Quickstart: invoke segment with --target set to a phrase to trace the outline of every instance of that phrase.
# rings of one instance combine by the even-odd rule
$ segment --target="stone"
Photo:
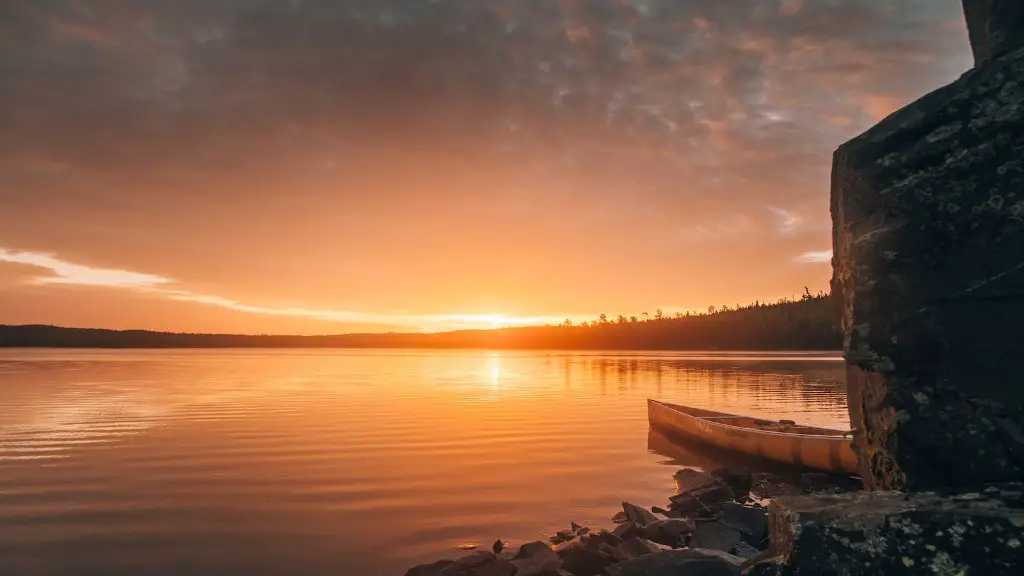
[[[741,540],[734,545],[731,553],[740,558],[749,558],[754,556],[761,552],[761,550]]]
[[[746,506],[734,503],[726,503],[721,506],[722,514],[719,520],[719,524],[738,531],[744,535],[750,543],[759,544],[766,536],[768,522],[766,509]]]
[[[547,571],[555,571],[561,567],[562,561],[556,552],[546,543],[539,541],[535,541],[521,546],[518,552],[511,562],[516,567],[515,576],[538,576],[543,574]]]
[[[499,539],[494,542],[492,546],[492,551],[496,554],[500,554],[505,547],[505,544]]]
[[[739,567],[744,564],[744,559],[732,554],[718,550],[699,548],[690,548],[690,550],[701,555],[715,557],[723,560],[734,566]]]
[[[980,66],[896,112],[866,132],[839,147],[833,158],[831,205],[834,248],[832,290],[841,311],[850,416],[864,485],[871,490],[968,490],[979,485],[1024,479],[1024,386],[1020,386],[1019,359],[1024,356],[1024,210],[1024,50],[1019,45],[1024,3],[1017,0],[990,0],[986,13],[989,55]]]
[[[737,499],[747,497],[753,485],[754,480],[750,471],[745,469],[731,468],[720,468],[711,472],[711,475],[717,478],[729,487]]]
[[[437,573],[437,576],[512,576],[517,573],[513,564],[504,558],[500,558],[488,551],[479,551],[462,558],[447,566]]]
[[[615,549],[615,557],[620,560],[627,560],[639,557],[644,555],[657,553],[661,551],[657,544],[649,540],[637,537],[632,537],[624,539]]]
[[[687,536],[695,532],[696,528],[696,523],[691,519],[686,518],[684,519],[670,519],[660,520],[638,530],[638,534],[642,537],[657,543],[673,547],[680,547],[686,544]]]
[[[617,525],[612,534],[621,539],[627,538],[635,534],[638,528],[636,524],[630,521]]]
[[[712,475],[690,468],[681,468],[674,474],[674,478],[677,488],[677,494],[681,494],[704,488],[722,484],[722,481]]]
[[[628,520],[639,526],[644,526],[652,523],[658,521],[657,517],[647,510],[641,507],[626,502],[622,502],[622,506]]]
[[[648,555],[611,565],[606,570],[608,576],[735,576],[740,574],[740,569],[728,561],[693,550],[675,550]]]
[[[990,487],[981,492],[947,496],[931,493],[874,492],[780,498],[770,505],[771,554],[781,556],[787,563],[775,568],[775,573],[795,576],[829,574],[844,576],[867,574],[976,574],[988,576],[1017,575],[1024,563],[1024,488],[1016,487]]]
[[[617,546],[621,542],[622,538],[614,533],[603,529],[596,533],[593,533],[587,543],[590,548],[597,549],[603,544],[613,547]]]
[[[556,532],[555,536],[550,537],[550,541],[555,544],[572,540],[576,537],[576,533],[574,531],[567,529]]]
[[[412,568],[405,573],[405,576],[438,576],[442,570],[456,563],[452,560],[440,560],[431,564],[418,565]]]
[[[653,506],[651,509],[652,513],[657,514],[665,515],[669,512],[665,509],[658,506]]]
[[[574,522],[570,522],[570,529],[575,533],[579,533],[582,528],[582,526]]]
[[[576,576],[592,576],[604,573],[605,568],[617,561],[613,555],[589,549],[581,545],[576,545],[567,549],[562,556],[562,568]]]
[[[976,67],[980,66],[992,57],[1001,55],[1002,53],[1024,45],[1024,9],[1021,8],[1019,0],[963,0],[964,11]]]
[[[696,548],[705,548],[727,552],[733,548],[737,542],[741,541],[741,533],[737,530],[728,527],[716,522],[709,522],[698,525],[697,529],[691,539],[690,546]]]
[[[614,515],[611,519],[614,523],[619,524],[630,520],[624,511],[620,511]]]

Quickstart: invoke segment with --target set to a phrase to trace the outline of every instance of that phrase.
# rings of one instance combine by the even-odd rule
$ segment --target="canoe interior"
[[[768,432],[820,436],[833,436],[842,437],[845,433],[840,430],[792,424],[784,424],[777,421],[761,419],[707,410],[664,402],[658,402],[667,407],[694,417],[707,420],[724,425]]]

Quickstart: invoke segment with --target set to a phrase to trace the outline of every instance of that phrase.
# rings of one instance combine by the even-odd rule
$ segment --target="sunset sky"
[[[832,150],[896,109],[954,79],[973,65],[959,0],[636,0],[11,0],[0,2],[0,323],[226,332],[329,333],[371,330],[427,330],[580,320],[608,314],[698,309],[827,289],[830,267],[829,173]]]

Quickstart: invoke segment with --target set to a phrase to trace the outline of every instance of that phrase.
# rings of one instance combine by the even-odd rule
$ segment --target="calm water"
[[[837,356],[806,354],[636,354],[428,351],[84,351],[0,350],[0,574],[126,573],[175,574],[398,574],[414,563],[455,555],[458,544],[534,540],[575,520],[607,525],[622,498],[643,505],[664,504],[673,487],[672,472],[678,465],[714,466],[722,457],[671,445],[648,433],[645,398],[654,397],[697,406],[840,428],[848,426],[842,365]]]

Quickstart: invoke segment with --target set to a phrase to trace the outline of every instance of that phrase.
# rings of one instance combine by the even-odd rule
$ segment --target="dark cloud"
[[[57,250],[103,266],[139,268],[143,262],[160,267],[152,272],[190,281],[228,282],[215,263],[229,256],[239,263],[230,275],[254,280],[267,259],[282,260],[325,244],[314,228],[345,246],[373,244],[379,269],[436,268],[433,252],[456,253],[468,234],[485,250],[510,250],[497,236],[518,231],[533,238],[519,243],[523,250],[566,245],[569,256],[593,266],[587,248],[624,263],[642,252],[682,262],[689,254],[664,251],[675,242],[725,245],[725,236],[737,236],[752,246],[779,232],[777,208],[799,215],[804,244],[780,261],[827,244],[827,173],[832,149],[888,112],[954,77],[971,63],[958,0],[177,0],[8,0],[0,3],[0,226],[0,246]],[[619,229],[617,238],[604,232],[612,222],[646,222],[644,230]],[[337,285],[363,268],[340,261]],[[261,240],[270,229],[278,230],[274,243]]]

